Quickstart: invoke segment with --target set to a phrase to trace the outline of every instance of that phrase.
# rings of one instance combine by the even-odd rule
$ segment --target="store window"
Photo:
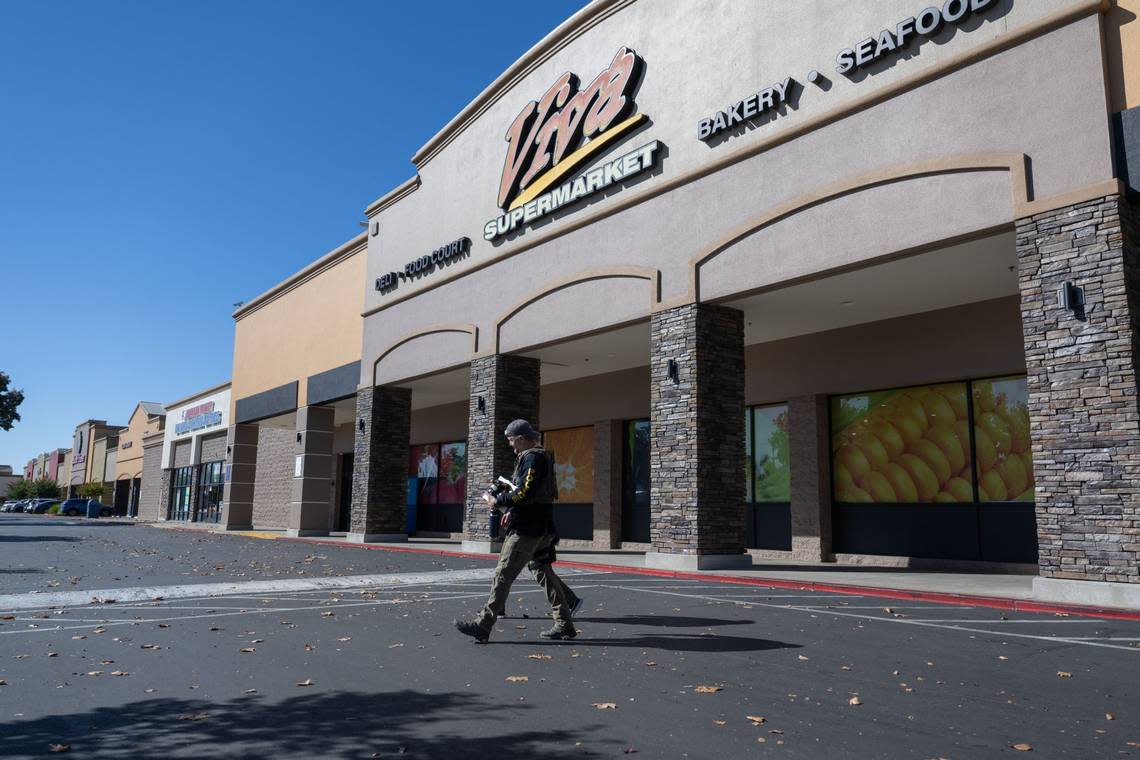
[[[791,550],[790,491],[790,469],[788,423],[788,408],[785,403],[747,408],[745,413],[746,471],[746,499],[749,505],[748,545],[753,548]]]
[[[645,543],[650,541],[651,510],[650,505],[650,423],[648,419],[642,419],[625,422],[623,453],[622,541]]]
[[[168,520],[185,521],[190,519],[192,489],[193,485],[193,466],[186,466],[174,469],[171,475],[171,490],[169,502]]]
[[[205,462],[201,467],[199,505],[196,520],[202,522],[218,523],[220,519],[221,507],[223,498],[224,482],[223,474],[224,470],[224,461]]]
[[[410,450],[408,474],[408,508],[409,530],[447,532],[462,532],[463,508],[466,497],[466,442],[453,442],[427,444],[412,446]]]
[[[547,431],[543,433],[543,446],[554,455],[555,463],[555,474],[558,491],[558,499],[554,508],[557,529],[560,537],[588,540],[593,538],[594,462],[594,430],[593,425]]]
[[[832,401],[833,484],[835,501],[851,503],[953,503],[1032,502],[1034,497],[1026,379],[1016,376],[836,397]]]

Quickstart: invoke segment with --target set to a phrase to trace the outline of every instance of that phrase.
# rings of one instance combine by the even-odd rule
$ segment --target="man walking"
[[[572,639],[577,635],[571,616],[581,602],[556,574],[550,564],[554,555],[555,534],[552,503],[556,489],[551,458],[539,442],[539,435],[525,419],[511,421],[504,432],[517,457],[512,479],[515,489],[495,496],[483,495],[490,507],[503,509],[502,526],[506,535],[495,571],[488,603],[474,620],[457,620],[454,625],[461,633],[473,637],[479,644],[487,641],[496,619],[504,608],[512,584],[525,565],[532,569],[552,608],[553,627],[539,634],[544,638],[559,640]]]

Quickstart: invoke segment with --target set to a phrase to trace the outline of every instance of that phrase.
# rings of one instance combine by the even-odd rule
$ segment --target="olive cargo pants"
[[[516,533],[510,533],[503,542],[498,563],[494,572],[491,592],[487,603],[479,615],[477,622],[488,629],[495,623],[497,611],[503,609],[513,583],[524,567],[529,567],[535,574],[536,580],[542,588],[552,608],[552,616],[556,622],[566,624],[572,622],[566,594],[567,588],[549,564],[533,560],[535,553],[550,546],[554,536],[550,534],[542,536],[521,536]]]

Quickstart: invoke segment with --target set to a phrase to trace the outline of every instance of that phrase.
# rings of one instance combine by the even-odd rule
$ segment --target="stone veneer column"
[[[165,468],[161,470],[161,476],[159,485],[160,489],[158,500],[158,515],[156,519],[163,521],[169,520],[170,497],[171,485],[171,468]]]
[[[465,509],[463,550],[468,551],[496,551],[498,542],[492,543],[489,533],[489,510],[481,495],[499,475],[509,477],[513,471],[515,456],[503,432],[509,422],[519,418],[526,419],[539,431],[540,361],[534,358],[497,354],[473,360],[470,369],[470,388],[467,454],[467,492]]]
[[[411,389],[380,386],[359,389],[357,395],[357,427],[355,433],[354,462],[349,540],[357,543],[407,541],[407,471],[410,439]]]
[[[622,539],[622,440],[623,424],[621,420],[605,420],[594,423],[594,492],[593,515],[593,547],[605,550],[620,549]]]
[[[652,550],[646,554],[646,566],[688,570],[750,566],[752,557],[744,553],[745,515],[744,492],[744,371],[743,314],[738,310],[704,304],[691,304],[655,313],[651,320],[651,416],[650,420],[651,524]],[[668,376],[669,360],[677,362],[678,380]]]
[[[296,415],[296,429],[299,439],[295,446],[295,456],[300,457],[300,475],[294,470],[292,497],[286,533],[291,536],[328,536],[332,505],[333,446],[334,408],[314,405],[298,408]]]
[[[258,426],[254,424],[236,424],[228,427],[225,466],[226,470],[223,492],[223,503],[220,527],[225,530],[252,530],[253,501],[258,445]]]
[[[1137,404],[1138,329],[1140,325],[1140,267],[1134,210],[1126,200],[1112,195],[1017,221],[1016,233],[1021,312],[1028,378],[1030,428],[1034,465],[1040,577],[1034,579],[1034,596],[1082,603],[1127,606],[1140,605],[1140,411]],[[1086,303],[1083,320],[1058,304],[1058,290],[1068,281],[1084,289]]]
[[[832,528],[831,513],[829,425],[828,395],[812,395],[792,398],[788,402],[790,481],[791,548],[793,559],[814,562],[832,560]]]

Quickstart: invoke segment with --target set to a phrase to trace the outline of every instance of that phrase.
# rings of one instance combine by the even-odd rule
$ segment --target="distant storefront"
[[[230,399],[230,386],[228,382],[165,406],[166,414],[161,454],[162,472],[159,494],[158,519],[186,522],[217,523],[221,517],[222,494],[225,478],[225,466]]]

